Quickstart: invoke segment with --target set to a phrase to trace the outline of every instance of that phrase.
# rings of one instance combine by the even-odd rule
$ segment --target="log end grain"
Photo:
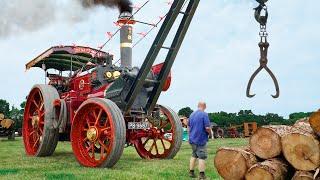
[[[237,148],[220,148],[217,152],[216,157],[215,155],[214,163],[217,170],[221,177],[225,179],[233,179],[231,180],[243,179],[248,169],[255,163],[256,163],[256,159],[253,154],[243,149]]]
[[[320,158],[319,141],[317,140],[311,135],[300,133],[292,133],[285,136],[281,138],[283,153],[288,162],[296,169],[304,171],[310,171],[315,169],[319,166]]]
[[[257,130],[255,134],[251,137],[249,141],[250,145],[250,148],[254,153],[256,155],[260,158],[264,159],[268,159],[273,158],[281,154],[282,149],[281,144],[281,136],[286,133],[290,127],[286,126],[265,126],[267,127],[262,127]]]

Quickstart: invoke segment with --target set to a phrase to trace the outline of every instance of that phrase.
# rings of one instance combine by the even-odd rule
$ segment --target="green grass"
[[[124,152],[119,162],[111,169],[98,169],[81,167],[78,163],[73,155],[70,143],[68,142],[59,142],[58,146],[53,156],[44,158],[27,157],[24,152],[23,142],[21,138],[17,138],[17,141],[8,141],[5,139],[0,139],[0,179],[122,179],[188,179],[188,166],[191,150],[189,144],[184,142],[178,155],[172,160],[142,160],[137,154],[134,148],[131,147],[125,148]],[[247,139],[217,139],[209,142],[208,147],[209,156],[207,162],[207,176],[211,179],[220,179],[214,167],[213,158],[218,147],[225,146],[233,147],[238,146],[243,146],[247,143]]]

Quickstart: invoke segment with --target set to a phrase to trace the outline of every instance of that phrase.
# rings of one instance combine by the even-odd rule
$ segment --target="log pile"
[[[296,172],[293,177],[292,180],[313,180],[314,178],[314,174],[310,172],[302,171],[296,171]]]
[[[2,127],[8,129],[14,124],[14,121],[10,119],[5,119],[5,118],[4,114],[0,113],[0,127]]]
[[[221,177],[226,180],[240,180],[244,179],[249,180],[283,180],[287,179],[298,180],[310,180],[315,179],[320,180],[319,174],[320,158],[320,147],[319,143],[320,137],[320,111],[311,115],[310,118],[305,118],[298,121],[292,126],[277,125],[273,126],[263,126],[256,131],[249,140],[249,148],[231,148],[223,147],[219,148],[215,157],[214,162],[216,168]]]
[[[319,142],[308,122],[300,121],[295,124],[291,129],[291,131],[281,139],[282,143],[283,154],[288,162],[297,170],[308,171],[314,170],[319,167],[320,159],[320,155]]]
[[[245,176],[245,179],[250,180],[262,180],[260,179],[267,180],[275,180],[273,179],[280,180],[285,179],[287,175],[288,169],[288,167],[286,163],[278,159],[269,159],[271,160],[266,160],[262,162],[260,162],[252,166],[248,171]]]
[[[236,180],[241,179],[242,176],[243,178],[250,167],[257,163],[257,160],[254,154],[247,148],[227,148],[221,147],[217,152],[216,158],[215,158],[214,162],[218,172],[225,179],[232,179]]]
[[[7,136],[9,140],[14,140],[15,138],[14,124],[15,122],[13,120],[9,119],[5,119],[5,118],[4,114],[0,113],[0,137],[4,137]]]
[[[11,128],[11,127],[14,123],[14,121],[10,119],[4,119],[0,121],[0,126],[7,129]]]

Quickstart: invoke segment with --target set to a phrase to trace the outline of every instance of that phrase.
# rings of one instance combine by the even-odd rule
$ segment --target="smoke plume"
[[[133,13],[132,12],[132,4],[130,0],[82,0],[82,5],[83,3],[84,7],[91,7],[97,5],[102,5],[108,7],[118,7],[119,11],[121,12],[125,12],[125,11]]]
[[[62,23],[76,23],[86,19],[88,12],[93,11],[93,7],[101,5],[105,7],[112,8],[118,8],[120,12],[127,11],[132,12],[131,2],[128,0],[0,0],[0,39],[6,38],[21,33],[36,31],[49,25],[57,22]]]

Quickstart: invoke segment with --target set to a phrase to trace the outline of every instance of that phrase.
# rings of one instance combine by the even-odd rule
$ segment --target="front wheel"
[[[80,164],[87,167],[113,167],[121,157],[125,145],[126,135],[126,128],[124,119],[121,111],[115,103],[107,99],[97,98],[86,100],[81,106],[80,106],[73,120],[71,132],[71,141],[74,154]]]
[[[134,145],[137,151],[141,158],[150,159],[170,159],[174,158],[177,153],[180,149],[182,142],[182,133],[183,131],[181,122],[178,116],[171,108],[164,106],[160,106],[159,115],[156,117],[152,117],[147,119],[150,125],[150,129],[144,130],[140,130],[142,131],[137,133],[140,134],[139,138],[135,141]]]

